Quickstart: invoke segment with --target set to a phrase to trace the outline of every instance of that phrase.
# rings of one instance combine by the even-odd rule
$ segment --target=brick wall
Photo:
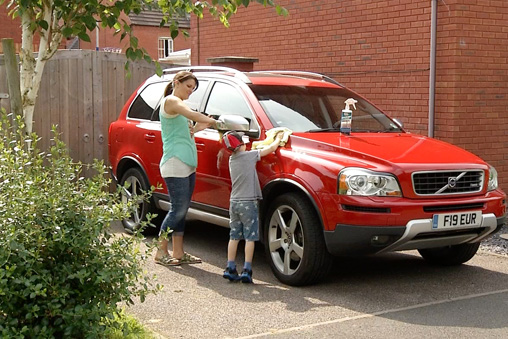
[[[4,3],[3,5],[0,6],[0,20],[1,24],[0,35],[0,39],[7,38],[12,38],[14,43],[21,44],[21,35],[20,20],[12,20],[10,16],[8,16],[8,11]]]
[[[508,192],[508,40],[508,5],[506,1],[456,0],[447,2],[450,10],[442,8],[439,20],[440,24],[439,53],[438,81],[436,109],[437,118],[436,125],[437,136],[479,155],[496,167],[500,175],[500,183],[504,190]]]
[[[133,26],[134,35],[139,39],[139,46],[145,48],[152,58],[157,58],[158,37],[170,37],[169,28],[161,28],[154,26]],[[8,12],[4,3],[0,8],[0,40],[3,38],[12,38],[18,51],[21,45],[21,31],[19,18],[14,20],[7,14]],[[114,29],[100,28],[99,33],[99,48],[110,47],[119,48],[124,51],[128,46],[128,40],[120,41],[120,35],[114,35]],[[180,34],[174,41],[174,50],[176,51],[191,48],[191,40]],[[96,46],[96,32],[94,31],[89,33],[91,42],[80,41],[80,49],[86,49],[95,50]],[[36,49],[38,47],[38,37],[36,36],[34,40]],[[62,49],[66,47],[65,40],[61,46]],[[0,43],[0,54],[2,51],[2,47]],[[122,18],[128,20],[126,16]]]
[[[153,59],[157,59],[158,45],[158,37],[169,37],[171,36],[169,28],[161,28],[154,26],[133,26],[133,33],[138,39],[138,46],[146,49],[148,53]],[[122,41],[120,41],[120,35],[114,35],[114,29],[101,28],[99,32],[99,48],[111,47],[121,48],[124,53],[128,46],[128,36]],[[181,33],[174,41],[174,51],[177,51],[190,48],[191,46],[191,42],[190,38],[185,38]],[[90,49],[94,50],[96,45],[96,34],[95,31],[89,34],[91,39],[90,43],[80,41],[80,49]]]
[[[21,47],[21,24],[19,19],[12,19],[12,17],[8,15],[8,11],[6,7],[6,2],[0,6],[0,40],[4,38],[8,38],[13,39],[16,51],[18,51]],[[36,35],[34,38],[34,50],[37,50],[38,46],[38,38]],[[3,50],[1,42],[0,45],[0,55]]]
[[[293,69],[325,73],[370,99],[391,116],[400,119],[409,131],[427,135],[430,49],[431,1],[398,0],[388,1],[356,0],[338,2],[331,0],[312,1],[304,0],[278,0],[291,14],[286,18],[276,16],[275,11],[254,3],[247,9],[240,9],[232,19],[230,28],[224,28],[221,23],[206,16],[199,23],[199,31],[196,18],[191,19],[193,64],[207,64],[206,58],[226,56],[238,56],[258,58],[259,62],[253,65],[255,70],[272,69]],[[508,7],[505,0],[492,1],[482,0],[447,0],[446,3],[438,0],[438,13],[435,127],[435,137],[458,145],[480,156],[496,167],[500,175],[500,185],[508,193],[508,133],[504,127],[508,125]]]

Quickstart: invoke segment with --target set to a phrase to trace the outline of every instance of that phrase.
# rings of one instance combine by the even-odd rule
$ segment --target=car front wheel
[[[480,242],[475,243],[469,243],[449,246],[436,248],[422,249],[418,251],[423,258],[428,262],[432,264],[444,266],[448,266],[459,265],[468,261],[476,254],[480,246]]]
[[[300,193],[289,193],[277,197],[271,204],[266,216],[264,238],[265,236],[265,250],[272,270],[276,277],[282,282],[289,285],[298,286],[312,284],[324,278],[329,272],[332,260],[324,242],[323,229],[314,209],[310,207],[308,199]]]

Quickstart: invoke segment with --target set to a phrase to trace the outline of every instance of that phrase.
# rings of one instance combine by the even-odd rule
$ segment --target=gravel
[[[505,224],[500,231],[495,234],[482,242],[480,246],[480,250],[506,256],[508,256],[508,225]]]

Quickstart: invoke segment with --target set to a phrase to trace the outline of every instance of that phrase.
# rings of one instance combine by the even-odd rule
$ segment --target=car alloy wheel
[[[303,231],[300,219],[298,215],[290,206],[282,205],[277,208],[273,214],[270,221],[268,235],[268,244],[271,255],[272,261],[277,270],[286,275],[293,275],[298,269],[304,256],[304,240]]]

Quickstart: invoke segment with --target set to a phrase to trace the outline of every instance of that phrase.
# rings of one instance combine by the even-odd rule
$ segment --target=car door
[[[229,160],[230,152],[225,149],[220,141],[221,135],[217,130],[207,129],[196,134],[196,144],[198,152],[198,164],[195,188],[193,198],[194,203],[202,204],[201,208],[206,208],[206,206],[227,210],[229,209],[229,200],[231,189],[231,181],[229,173]],[[209,115],[217,118],[221,115],[239,115],[251,122],[251,126],[257,126],[251,106],[248,101],[241,88],[235,84],[226,81],[218,80],[213,83],[205,108],[204,112]],[[215,213],[220,213],[220,211],[215,211]],[[225,214],[223,210],[221,214]]]
[[[123,135],[123,140],[128,140],[131,156],[139,160],[149,180],[151,185],[157,186],[157,182],[161,181],[158,166],[158,162],[161,158],[162,148],[160,133],[160,123],[152,120],[153,113],[159,102],[162,97],[163,91],[167,84],[167,80],[149,84],[141,90],[137,97],[133,101],[128,112],[126,122],[128,126]]]

